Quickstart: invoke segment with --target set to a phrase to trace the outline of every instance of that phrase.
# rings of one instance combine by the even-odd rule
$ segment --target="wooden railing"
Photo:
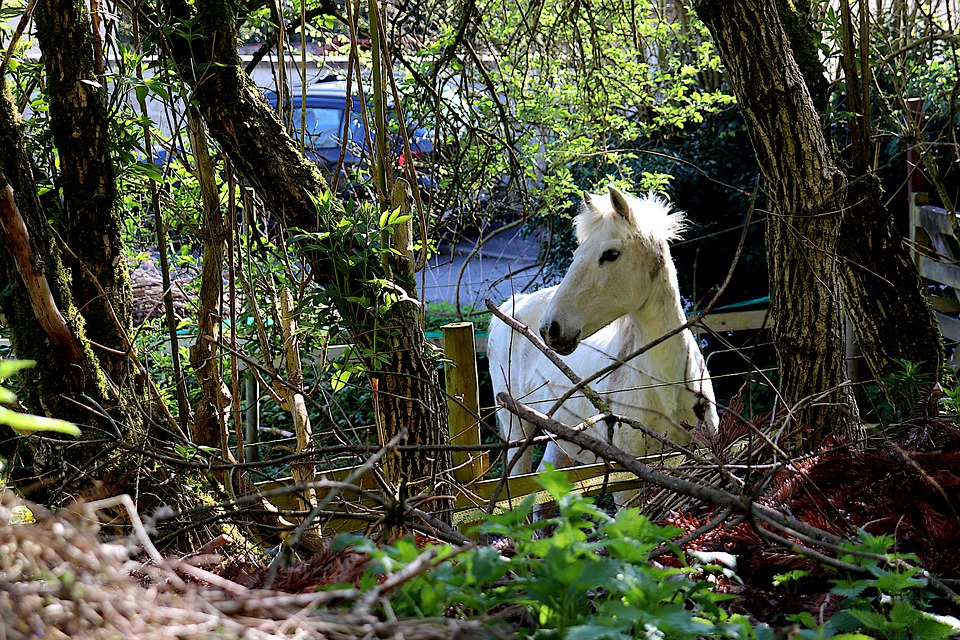
[[[532,496],[536,504],[549,502],[552,497],[537,484],[535,473],[514,476],[502,482],[500,478],[484,479],[489,472],[489,458],[487,452],[475,450],[481,442],[481,416],[477,378],[476,352],[481,345],[485,349],[485,338],[476,339],[472,323],[456,323],[443,327],[442,342],[447,362],[445,366],[446,393],[448,397],[450,444],[474,448],[454,453],[453,458],[456,489],[453,523],[461,532],[467,532],[489,511],[495,513],[509,509]],[[567,468],[567,478],[584,496],[641,487],[642,483],[632,474],[603,463]],[[762,328],[766,314],[766,309],[711,314],[703,322],[714,331],[733,331]],[[326,527],[327,532],[363,530],[370,523],[345,517],[331,521]],[[278,493],[270,501],[281,510],[296,510],[302,507],[294,495]],[[317,474],[316,478],[343,482],[357,467],[351,467]],[[286,478],[257,484],[261,490],[272,494],[291,484],[292,479]],[[357,488],[375,492],[380,488],[372,473],[366,473],[356,480]],[[645,458],[651,464],[678,465],[683,455],[656,455]],[[365,503],[357,491],[346,491],[339,497],[358,506],[373,507],[369,502]],[[326,491],[318,490],[315,498],[321,502],[326,497]]]
[[[960,343],[960,320],[947,314],[960,313],[960,266],[958,266],[955,247],[959,247],[955,224],[956,214],[927,204],[927,194],[923,192],[910,193],[910,238],[914,251],[915,261],[922,277],[938,285],[930,298],[942,334],[949,342]],[[957,364],[960,349],[952,348],[949,360],[950,364]]]

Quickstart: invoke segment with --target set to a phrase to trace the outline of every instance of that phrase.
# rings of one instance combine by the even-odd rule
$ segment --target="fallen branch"
[[[635,459],[631,454],[585,433],[579,432],[540,412],[521,404],[505,393],[499,393],[496,400],[510,412],[565,440],[590,451],[605,460],[617,463],[644,481],[674,492],[711,503],[734,513],[740,513],[753,522],[758,534],[772,540],[796,553],[801,553],[818,561],[856,573],[867,572],[868,568],[846,563],[803,545],[799,540],[834,552],[847,540],[801,521],[776,509],[760,504],[749,498],[732,494],[715,487],[664,474]],[[924,575],[934,587],[955,604],[960,605],[960,596],[930,572],[925,570]],[[887,564],[902,567],[913,566],[899,558],[884,558]],[[718,524],[715,519],[706,525],[711,528]],[[859,555],[856,550],[844,549],[844,552]]]
[[[644,481],[672,491],[747,515],[781,531],[788,528],[801,532],[816,541],[824,541],[831,544],[841,544],[844,539],[802,522],[773,509],[757,503],[746,497],[735,495],[712,486],[664,474],[637,460],[633,455],[583,432],[579,432],[548,416],[517,402],[507,394],[501,392],[497,398],[501,405],[519,417],[565,440],[592,452],[602,459],[619,464],[625,469]]]

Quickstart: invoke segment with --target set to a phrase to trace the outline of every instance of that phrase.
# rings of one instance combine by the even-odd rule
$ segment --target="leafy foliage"
[[[671,547],[683,561],[679,569],[653,563],[651,553],[681,532],[676,528],[656,526],[634,509],[625,510],[612,517],[573,490],[562,472],[546,471],[538,476],[542,485],[558,503],[559,516],[533,524],[527,523],[534,505],[532,499],[510,512],[491,516],[479,531],[491,536],[503,536],[515,545],[515,553],[508,557],[489,546],[472,547],[458,553],[448,546],[427,548],[435,556],[430,568],[398,586],[389,607],[398,616],[480,615],[522,606],[528,612],[521,632],[528,638],[697,638],[702,636],[740,638],[769,638],[773,632],[766,627],[752,628],[746,617],[729,614],[719,605],[730,597],[714,591],[708,577],[720,568],[694,562],[689,565],[679,549]],[[345,538],[340,544],[350,544],[376,558],[367,583],[374,585],[378,574],[394,572],[422,556],[409,537],[391,546],[378,547],[363,539]]]
[[[725,606],[737,598],[715,588],[720,579],[734,584],[739,580],[730,568],[711,565],[685,555],[671,540],[682,532],[677,528],[658,526],[633,508],[612,516],[575,492],[560,472],[549,470],[539,474],[539,482],[557,502],[558,514],[552,519],[531,523],[533,499],[512,511],[487,517],[479,532],[511,542],[513,548],[505,555],[492,546],[429,545],[421,550],[409,536],[389,545],[380,545],[356,536],[338,537],[337,548],[351,547],[374,558],[359,586],[373,589],[384,577],[410,573],[410,579],[399,581],[386,606],[397,617],[444,617],[479,618],[498,625],[505,617],[515,622],[517,637],[581,640],[588,638],[647,639],[718,637],[766,640],[781,636],[770,627],[729,612]],[[788,638],[866,640],[870,638],[940,640],[960,634],[960,620],[927,613],[937,599],[915,557],[890,553],[893,537],[862,533],[858,541],[845,544],[837,560],[864,569],[855,575],[824,565],[837,574],[830,593],[842,599],[838,612],[824,624],[818,624],[811,613],[785,615]],[[810,577],[810,571],[798,570],[773,578],[776,585],[798,585]],[[652,552],[666,546],[679,561],[678,567],[657,563]]]
[[[22,433],[49,431],[75,436],[80,436],[80,429],[74,424],[58,419],[21,413],[0,405],[0,423],[9,426]],[[20,360],[0,360],[0,382],[9,378],[19,370],[34,366],[36,362]],[[11,391],[0,385],[0,404],[11,404],[16,402],[16,397]]]
[[[795,621],[809,628],[798,633],[799,638],[873,638],[891,640],[913,639],[918,640],[939,640],[960,635],[960,619],[927,613],[935,595],[929,588],[926,574],[916,563],[916,557],[888,553],[894,542],[893,536],[873,536],[862,532],[859,542],[844,544],[847,552],[839,555],[841,561],[863,567],[867,570],[868,576],[848,576],[835,579],[831,593],[844,598],[839,611],[821,628],[816,628],[809,613],[794,616]]]

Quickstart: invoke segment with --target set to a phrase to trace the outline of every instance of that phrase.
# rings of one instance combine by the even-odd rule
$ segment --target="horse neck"
[[[638,348],[674,330],[686,322],[686,318],[681,301],[674,267],[668,253],[665,266],[654,280],[650,296],[644,305],[627,316],[633,327],[634,339],[633,349]],[[686,374],[689,345],[689,331],[684,331],[671,337],[647,352],[647,357],[655,366],[656,371],[651,371],[655,376],[674,380],[684,379]]]

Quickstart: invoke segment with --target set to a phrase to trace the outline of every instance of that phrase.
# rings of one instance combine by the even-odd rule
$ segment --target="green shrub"
[[[481,528],[482,533],[507,537],[515,546],[516,554],[507,558],[494,548],[480,545],[461,552],[447,545],[420,551],[409,537],[391,546],[378,547],[363,538],[345,537],[339,543],[351,545],[375,558],[365,582],[373,586],[381,575],[406,567],[424,553],[436,554],[435,565],[397,587],[390,604],[393,615],[417,617],[452,615],[475,617],[520,606],[528,612],[528,625],[518,631],[519,637],[581,639],[590,638],[692,639],[702,637],[773,638],[773,631],[764,625],[753,628],[746,617],[728,614],[719,604],[733,596],[716,593],[705,577],[723,568],[691,563],[678,548],[673,548],[683,563],[678,569],[651,562],[651,552],[681,533],[678,529],[654,525],[636,509],[625,510],[612,517],[575,492],[560,471],[541,472],[540,482],[558,502],[558,517],[531,524],[527,522],[534,506],[531,499],[513,511],[490,517]],[[552,528],[550,535],[540,535],[548,528]]]

